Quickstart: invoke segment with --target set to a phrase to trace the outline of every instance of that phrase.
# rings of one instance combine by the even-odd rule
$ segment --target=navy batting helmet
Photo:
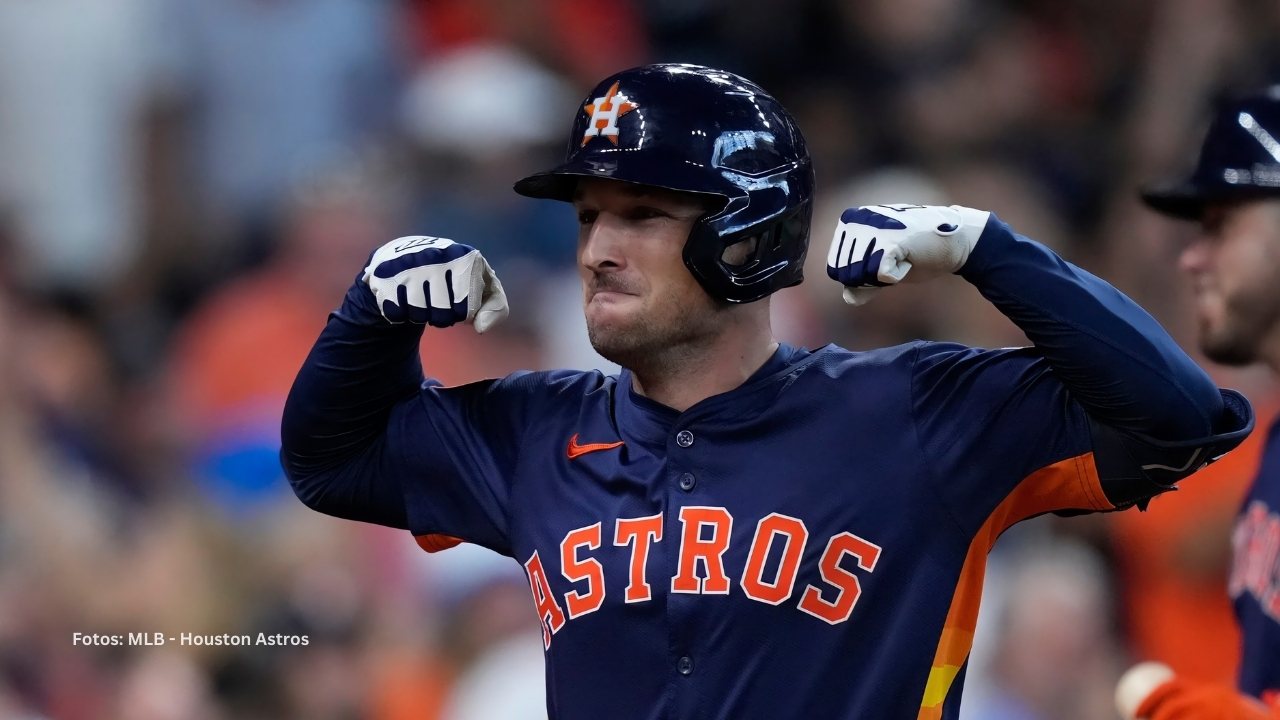
[[[812,165],[801,133],[793,118],[777,100],[751,81],[725,71],[689,64],[656,64],[625,70],[602,81],[577,109],[564,163],[553,169],[524,178],[514,185],[516,192],[531,197],[572,201],[578,178],[598,177],[720,197],[725,203],[697,222],[682,251],[685,264],[710,296],[734,303],[750,302],[802,281],[802,267],[807,249],[814,185]],[[745,262],[732,265],[723,259],[726,247],[755,238],[755,250]]]
[[[1280,86],[1274,86],[1263,92],[1246,96],[1222,104],[1215,115],[1203,144],[1197,166],[1189,178],[1175,184],[1146,190],[1141,194],[1147,204],[1159,212],[1183,219],[1198,219],[1208,202],[1244,199],[1280,194]]]

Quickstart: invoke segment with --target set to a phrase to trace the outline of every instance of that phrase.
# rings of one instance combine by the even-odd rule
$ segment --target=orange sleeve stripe
[[[1109,510],[1113,508],[1102,490],[1092,453],[1085,453],[1044,467],[1027,476],[992,512],[972,540],[960,573],[929,675],[917,720],[936,720],[941,717],[943,704],[960,669],[964,664],[972,647],[988,554],[998,537],[1013,524],[1036,515],[1059,509]]]
[[[415,536],[418,545],[424,550],[429,553],[439,552],[456,546],[465,541],[461,539],[453,536],[441,534],[428,534]]]

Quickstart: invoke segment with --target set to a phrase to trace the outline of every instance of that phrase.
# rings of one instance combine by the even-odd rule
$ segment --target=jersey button
[[[691,473],[686,472],[681,475],[679,482],[679,487],[683,490],[687,492],[692,490],[696,484],[695,476]]]
[[[686,676],[691,674],[693,670],[693,660],[688,656],[682,656],[677,663],[677,669],[679,673]]]
[[[693,444],[694,440],[693,433],[687,430],[681,430],[675,435],[676,443],[683,448],[688,448]]]

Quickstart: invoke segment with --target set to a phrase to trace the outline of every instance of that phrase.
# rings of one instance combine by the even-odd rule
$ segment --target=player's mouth
[[[634,292],[622,282],[607,275],[603,275],[596,278],[592,285],[588,298],[588,302],[593,302],[599,300],[605,302],[616,302],[624,300],[628,297],[638,297],[639,293]]]
[[[606,302],[617,302],[629,297],[637,297],[633,294],[618,291],[603,290],[593,292],[590,299],[591,302],[599,301]]]
[[[1206,283],[1197,283],[1193,288],[1193,303],[1197,317],[1202,324],[1215,324],[1222,315],[1224,307],[1224,298],[1217,288]]]
[[[1207,280],[1197,280],[1192,287],[1193,298],[1198,305],[1218,299],[1219,295],[1217,286]]]

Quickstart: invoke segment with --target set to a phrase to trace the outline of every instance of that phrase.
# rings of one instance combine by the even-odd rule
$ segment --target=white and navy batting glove
[[[482,333],[508,316],[509,308],[501,283],[489,264],[477,249],[442,238],[426,236],[409,236],[390,241],[374,252],[361,278],[369,287],[383,316],[393,324],[407,322],[447,328],[457,322],[472,322],[476,331]]]
[[[979,238],[990,216],[989,212],[958,206],[929,206],[905,204],[893,204],[849,208],[843,212],[834,234],[827,260],[827,275],[845,286],[844,299],[848,304],[861,305],[868,301],[875,288],[896,284],[910,275],[914,281],[956,272],[963,267]]]

